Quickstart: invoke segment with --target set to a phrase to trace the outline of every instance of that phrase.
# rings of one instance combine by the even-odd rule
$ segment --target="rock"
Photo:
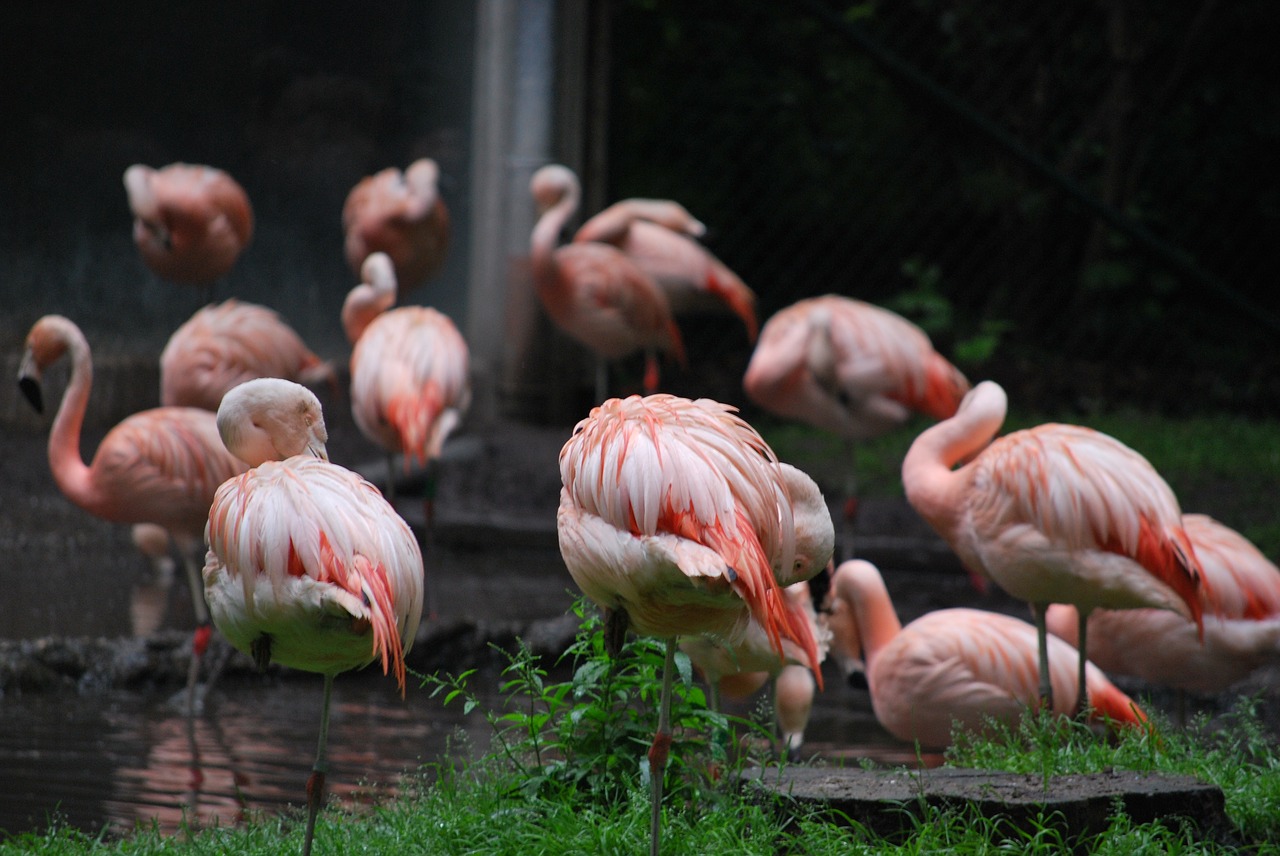
[[[1136,823],[1190,821],[1201,840],[1229,841],[1231,825],[1224,811],[1224,794],[1218,787],[1189,776],[1119,771],[1085,775],[1042,776],[954,768],[877,770],[791,766],[745,771],[742,783],[749,793],[815,808],[839,822],[855,822],[889,839],[902,839],[924,815],[924,808],[970,808],[981,815],[1030,834],[1047,825],[1059,827],[1065,839],[1078,840],[1104,831],[1119,808]]]

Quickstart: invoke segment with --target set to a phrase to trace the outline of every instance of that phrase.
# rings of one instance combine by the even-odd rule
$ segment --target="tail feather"
[[[1088,697],[1092,712],[1091,717],[1097,720],[1107,719],[1119,725],[1142,726],[1149,722],[1146,714],[1131,698],[1108,681],[1088,681]]]
[[[713,266],[707,278],[706,287],[709,292],[727,305],[734,314],[744,323],[749,341],[753,344],[757,339],[759,328],[756,312],[756,294],[725,266],[717,264]]]

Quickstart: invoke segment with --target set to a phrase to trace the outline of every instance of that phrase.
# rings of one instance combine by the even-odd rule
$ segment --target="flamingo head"
[[[538,213],[541,214],[559,203],[567,197],[577,198],[580,193],[579,181],[573,171],[563,165],[551,164],[543,167],[536,171],[531,179],[530,190],[536,205]]]
[[[300,384],[277,378],[259,378],[237,385],[224,396],[217,414],[217,427],[224,444],[231,453],[253,467],[270,460],[281,460],[298,455],[309,455],[328,461],[326,443],[328,439],[321,406],[314,393]]]

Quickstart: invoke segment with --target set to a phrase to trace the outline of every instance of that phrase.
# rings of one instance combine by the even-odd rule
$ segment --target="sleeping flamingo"
[[[1030,623],[1002,614],[963,608],[945,609],[928,613],[902,627],[878,568],[862,559],[843,562],[834,574],[828,594],[829,624],[833,637],[831,654],[848,674],[858,660],[863,660],[873,708],[879,723],[896,738],[930,747],[948,747],[956,724],[967,730],[981,730],[991,722],[1014,726],[1025,711],[1037,709],[1040,703],[1037,631]],[[1091,662],[1084,671],[1094,719],[1108,718],[1115,724],[1141,724],[1146,715]],[[1058,715],[1072,715],[1076,692],[1078,651],[1054,636],[1048,644],[1049,678],[1055,690],[1051,709]]]
[[[598,402],[605,397],[606,360],[616,360],[642,349],[645,354],[644,390],[649,393],[657,389],[659,374],[656,352],[664,352],[685,364],[685,353],[681,334],[673,319],[669,302],[660,287],[617,247],[593,242],[559,244],[560,234],[579,207],[581,191],[577,176],[565,166],[555,164],[542,167],[532,176],[530,188],[540,216],[531,234],[531,260],[534,286],[549,317],[564,332],[591,350],[598,357],[596,391]]]
[[[857,494],[855,444],[878,436],[903,425],[914,411],[939,420],[952,416],[970,385],[961,372],[934,350],[929,338],[920,328],[895,313],[871,304],[838,295],[827,295],[799,301],[777,312],[766,323],[744,375],[743,386],[749,399],[774,415],[796,420],[838,435],[845,443],[844,497],[842,555],[847,559],[852,551],[851,530],[856,511]]]
[[[737,275],[696,240],[705,234],[706,228],[681,205],[671,200],[632,198],[617,202],[592,217],[578,229],[573,242],[595,241],[615,245],[664,290],[675,314],[696,309],[709,298],[733,312],[743,322],[749,342],[756,342],[758,331],[755,294]]]
[[[174,163],[158,170],[141,164],[132,165],[124,172],[124,183],[133,217],[133,238],[146,265],[161,278],[180,284],[210,285],[228,272],[251,239],[254,225],[251,205],[243,188],[227,173],[211,166]]]
[[[336,391],[337,380],[332,366],[322,360],[308,348],[299,335],[273,310],[258,304],[229,299],[221,303],[206,306],[195,313],[171,335],[160,357],[161,404],[167,406],[187,406],[216,411],[224,394],[239,383],[259,377],[280,377],[310,385],[323,381]]]
[[[776,736],[780,738],[780,753],[792,758],[798,755],[814,702],[817,686],[814,674],[793,642],[784,639],[784,648],[788,650],[785,660],[779,660],[762,627],[753,620],[742,644],[730,647],[717,637],[705,636],[684,637],[679,645],[707,682],[711,710],[720,710],[720,695],[741,699],[748,698],[766,684],[770,683]],[[807,623],[817,643],[820,663],[826,657],[829,633],[817,620],[807,579],[788,586],[783,590],[785,607],[797,622]]]
[[[1085,619],[1094,608],[1128,609],[1150,607],[1175,611],[1201,625],[1202,605],[1197,593],[1204,577],[1172,491],[1144,457],[1108,435],[1084,427],[1049,423],[994,439],[1006,416],[1007,398],[1001,386],[986,380],[966,395],[956,415],[923,431],[912,444],[903,462],[902,481],[910,504],[939,533],[969,570],[990,578],[1011,595],[1031,604],[1039,633],[1042,696],[1052,703],[1044,611],[1050,603],[1072,603],[1080,610],[1078,710],[1087,703]]]
[[[324,675],[324,689],[317,756],[307,784],[308,816],[302,854],[309,854],[325,784],[330,703],[335,675],[379,660],[384,673],[394,673],[403,695],[405,683],[405,656],[415,638],[422,612],[422,558],[414,534],[374,486],[356,474],[327,460],[327,435],[319,402],[307,388],[284,379],[252,379],[228,392],[218,410],[217,427],[228,449],[253,469],[220,485],[207,515],[208,558],[204,570],[205,590],[214,622],[230,642],[264,668],[269,662]]]
[[[1203,569],[1205,585],[1198,594],[1204,616],[1202,645],[1193,622],[1170,611],[1138,609],[1121,611],[1094,610],[1088,618],[1089,659],[1110,673],[1136,676],[1181,691],[1212,693],[1223,691],[1264,665],[1280,663],[1280,569],[1240,533],[1204,514],[1184,514],[1183,525]],[[1049,631],[1074,644],[1078,631],[1078,617],[1069,605],[1050,606],[1047,619]]]
[[[439,168],[432,158],[420,158],[403,171],[392,166],[364,178],[353,187],[345,200],[342,216],[345,238],[345,255],[352,272],[359,274],[366,258],[376,252],[386,253],[393,263],[401,297],[437,274],[446,259],[450,241],[451,227],[449,211],[438,190]]]
[[[819,676],[819,655],[811,626],[785,608],[782,587],[813,577],[829,562],[834,536],[827,507],[816,485],[804,473],[780,463],[762,438],[726,404],[659,394],[606,400],[579,423],[559,454],[563,488],[557,520],[561,552],[570,573],[582,592],[605,611],[608,639],[618,640],[627,628],[666,640],[658,729],[649,753],[652,788],[651,849],[657,854],[664,769],[671,740],[670,715],[673,665],[678,637],[709,634],[732,648],[745,643],[748,633],[762,632],[776,665],[796,656]]]
[[[165,528],[177,545],[187,571],[197,623],[187,687],[187,713],[195,710],[197,677],[210,635],[209,619],[193,554],[202,543],[204,526],[215,491],[222,482],[246,469],[242,462],[227,452],[219,437],[213,412],[187,407],[158,407],[129,416],[106,434],[88,466],[80,456],[80,436],[92,384],[92,359],[89,344],[80,329],[66,317],[48,314],[37,321],[29,332],[17,382],[36,411],[42,411],[41,377],[47,368],[67,354],[71,362],[70,378],[50,431],[48,446],[49,465],[58,487],[69,500],[89,513],[108,521],[131,524],[153,524]],[[141,537],[155,532],[149,529],[137,534]]]

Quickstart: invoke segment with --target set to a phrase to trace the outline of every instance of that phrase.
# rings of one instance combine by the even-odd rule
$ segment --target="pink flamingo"
[[[160,357],[161,403],[166,406],[187,406],[216,411],[224,394],[233,387],[247,380],[262,377],[278,377],[311,384],[323,381],[336,391],[337,382],[333,367],[311,351],[296,332],[273,310],[257,304],[229,299],[219,304],[211,304],[199,310],[171,335]]]
[[[649,753],[652,788],[651,849],[657,854],[664,769],[671,740],[670,721],[672,670],[678,637],[710,633],[732,648],[741,645],[754,626],[762,629],[777,663],[785,661],[791,643],[815,675],[820,674],[817,644],[810,626],[785,609],[782,587],[814,576],[829,562],[834,536],[827,507],[816,485],[800,471],[781,464],[762,438],[726,404],[659,394],[606,400],[579,423],[559,455],[563,487],[558,515],[559,545],[569,572],[581,590],[605,611],[608,639],[618,640],[627,629],[666,640],[658,729]]]
[[[602,242],[616,246],[665,291],[675,314],[696,309],[709,298],[727,308],[743,322],[750,343],[756,341],[758,330],[755,294],[738,276],[695,239],[705,235],[706,227],[678,203],[670,200],[634,198],[619,201],[587,220],[575,234],[574,242]]]
[[[1139,609],[1120,611],[1097,609],[1088,617],[1089,658],[1109,673],[1129,675],[1182,691],[1217,693],[1246,678],[1251,672],[1270,663],[1280,663],[1280,569],[1241,534],[1206,515],[1187,514],[1181,519],[1203,569],[1205,585],[1198,594],[1204,616],[1202,645],[1194,623],[1172,611]],[[1074,644],[1078,633],[1078,616],[1070,605],[1054,605],[1048,609],[1048,630]]]
[[[228,272],[251,239],[254,225],[251,205],[243,188],[227,173],[211,166],[175,163],[158,170],[141,164],[131,165],[123,175],[130,207],[134,215],[133,238],[146,265],[161,278],[183,284],[209,285]]]
[[[880,724],[898,739],[932,747],[949,746],[956,723],[965,730],[981,730],[991,722],[1014,726],[1025,711],[1038,709],[1043,693],[1037,693],[1041,672],[1037,662],[1037,631],[1030,623],[1002,614],[963,608],[937,610],[902,626],[878,569],[865,560],[850,560],[838,567],[828,593],[829,625],[833,637],[831,654],[848,674],[859,659],[864,660],[873,709]],[[1085,673],[1092,718],[1136,725],[1146,721],[1145,714],[1092,663],[1086,663]],[[1058,715],[1071,715],[1077,692],[1077,651],[1057,637],[1049,637],[1049,677],[1055,691],[1051,709]]]
[[[345,255],[352,272],[359,274],[366,258],[374,252],[385,252],[393,263],[401,296],[435,276],[444,264],[450,243],[451,225],[449,211],[438,190],[439,168],[434,159],[422,158],[415,161],[403,172],[396,168],[387,168],[363,179],[353,187],[345,200],[342,217],[345,235]]]
[[[569,219],[577,212],[582,192],[576,175],[564,166],[552,164],[539,169],[531,179],[531,191],[540,215],[531,235],[531,263],[535,289],[551,320],[564,332],[591,350],[601,361],[619,359],[641,349],[645,352],[644,391],[656,391],[659,375],[655,352],[662,351],[685,363],[684,344],[664,291],[619,249],[610,245],[592,242],[559,245],[559,237]],[[597,362],[597,401],[605,396],[605,363]]]
[[[266,378],[245,382],[225,395],[217,415],[218,430],[229,451],[253,468],[219,486],[207,516],[209,552],[204,571],[205,590],[213,620],[227,639],[264,669],[269,662],[324,675],[324,690],[317,756],[307,784],[308,817],[302,854],[309,854],[327,773],[327,742],[333,679],[338,674],[380,660],[384,673],[394,673],[403,695],[406,674],[404,657],[414,641],[421,617],[423,560],[414,534],[376,488],[358,475],[327,460],[327,435],[319,400],[303,386],[282,379]]]
[[[1094,608],[1130,609],[1144,606],[1172,610],[1201,623],[1202,606],[1197,594],[1203,576],[1194,549],[1182,525],[1180,509],[1172,490],[1141,455],[1108,435],[1075,425],[1046,424],[994,439],[1006,416],[1007,396],[999,385],[985,380],[966,396],[955,416],[927,428],[915,440],[903,461],[902,478],[909,503],[947,542],[969,570],[988,577],[1013,596],[1032,605],[1040,640],[1042,695],[1052,704],[1044,612],[1050,603],[1072,603],[1080,609],[1078,709],[1087,703],[1085,619]]]
[[[687,637],[681,640],[680,647],[702,674],[708,686],[710,708],[720,710],[720,695],[738,699],[748,698],[770,683],[776,729],[775,736],[780,737],[781,751],[791,758],[798,755],[814,702],[818,684],[802,652],[791,640],[783,639],[785,658],[780,661],[763,627],[753,620],[742,643],[729,647],[720,639],[709,636]],[[807,623],[818,645],[819,661],[827,654],[829,632],[818,624],[808,582],[802,580],[783,589],[785,607],[795,623]]]
[[[210,623],[193,554],[203,542],[204,526],[215,490],[225,480],[245,470],[245,466],[222,446],[211,411],[181,407],[159,407],[131,415],[109,431],[99,444],[91,463],[86,465],[80,455],[80,436],[92,384],[92,359],[89,345],[79,327],[63,316],[47,315],[38,320],[29,331],[19,372],[18,385],[37,411],[42,411],[41,376],[46,369],[67,354],[72,364],[69,381],[51,428],[48,445],[49,466],[60,490],[73,504],[106,521],[129,524],[154,524],[164,528],[178,546],[187,571],[197,623],[187,689],[187,712],[194,712],[199,665],[209,641]]]
[[[470,403],[469,348],[456,326],[447,316],[431,307],[414,306],[391,307],[396,297],[396,279],[390,258],[381,252],[370,255],[361,267],[364,281],[350,292],[342,309],[342,323],[353,348],[350,360],[350,393],[353,418],[362,434],[388,452],[388,498],[394,503],[394,468],[390,456],[401,452],[407,469],[412,460],[426,468],[428,481],[424,509],[426,539],[430,540],[433,529],[436,466],[445,441],[459,425]],[[436,615],[434,586],[428,586],[429,615]]]
[[[851,552],[850,532],[856,513],[857,490],[855,444],[879,436],[904,424],[914,411],[938,420],[952,416],[970,385],[962,373],[935,351],[928,337],[920,328],[895,313],[871,304],[838,295],[827,295],[799,301],[777,312],[766,323],[743,378],[744,389],[751,401],[777,416],[796,420],[840,436],[846,445],[844,481],[843,541],[846,559]]]

